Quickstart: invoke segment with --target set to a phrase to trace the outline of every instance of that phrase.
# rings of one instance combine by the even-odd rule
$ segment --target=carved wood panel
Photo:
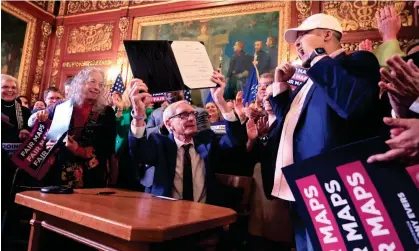
[[[67,51],[67,54],[72,54],[89,52],[106,51],[111,50],[112,46],[112,41],[114,30],[114,24],[110,23],[106,24],[102,24],[88,25],[72,28],[69,32],[66,51]]]
[[[33,3],[44,10],[47,11],[51,13],[53,13],[54,9],[54,1],[52,0],[45,0],[41,1],[30,1]]]
[[[356,31],[377,29],[375,14],[377,10],[387,5],[394,5],[397,13],[401,15],[402,22],[402,26],[407,27],[413,25],[413,1],[405,1],[401,2],[391,1],[368,1],[358,0],[356,1],[327,1],[321,2],[321,10],[322,12],[336,17],[341,23],[344,31]]]

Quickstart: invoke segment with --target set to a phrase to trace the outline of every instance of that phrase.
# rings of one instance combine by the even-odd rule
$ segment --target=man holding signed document
[[[314,250],[334,250],[328,246],[336,233],[339,248],[348,246],[349,238],[395,229],[396,233],[381,238],[406,238],[406,233],[396,235],[406,222],[412,225],[412,233],[419,233],[414,209],[418,202],[409,197],[413,185],[393,196],[383,196],[404,188],[404,178],[410,178],[403,168],[388,168],[391,164],[400,167],[402,163],[419,164],[419,69],[415,60],[418,52],[405,58],[393,56],[386,60],[387,66],[381,69],[375,55],[364,50],[347,53],[341,46],[343,30],[338,20],[331,15],[316,14],[307,18],[299,27],[285,30],[284,39],[295,46],[308,76],[298,87],[290,87],[290,79],[296,79],[296,66],[288,62],[282,62],[276,67],[274,75],[264,74],[259,78],[257,99],[264,102],[257,109],[243,102],[242,93],[238,94],[231,107],[224,98],[226,83],[224,75],[214,71],[204,45],[197,41],[123,41],[134,77],[129,83],[128,96],[131,103],[131,111],[126,123],[130,127],[122,133],[128,139],[127,166],[120,165],[129,177],[132,170],[152,166],[142,178],[147,181],[147,191],[158,197],[169,200],[184,200],[222,206],[227,193],[217,183],[217,173],[228,174],[230,166],[239,166],[242,172],[246,166],[237,163],[260,163],[254,173],[253,190],[260,188],[256,195],[246,195],[251,202],[249,228],[256,225],[255,239],[243,237],[250,250],[281,250],[282,244],[293,245],[289,239],[294,235],[297,251]],[[108,103],[108,96],[104,96],[105,74],[101,68],[87,67],[79,72],[68,84],[70,96],[29,117],[29,112],[17,102],[17,79],[2,74],[2,137],[13,143],[20,143],[26,138],[22,162],[39,165],[49,163],[45,176],[31,175],[46,185],[65,185],[75,188],[106,187],[117,182],[109,178],[113,167],[110,160],[114,155],[117,129],[116,112]],[[207,112],[189,103],[180,96],[165,99],[170,105],[156,109],[147,121],[146,111],[153,93],[180,93],[184,90],[209,89],[213,100],[211,105],[221,123],[226,124],[226,133],[218,134],[208,127]],[[369,218],[363,227],[342,224],[343,219],[354,218],[350,224],[360,222],[364,212],[372,214],[383,212],[383,218]],[[386,23],[388,19],[397,19],[394,9],[385,6],[377,15],[378,23]],[[383,102],[380,98],[380,88],[388,93],[393,112],[393,118],[383,118],[383,114],[391,114],[391,109],[384,110]],[[371,142],[371,137],[383,145],[371,149],[357,148],[360,144]],[[34,162],[31,156],[40,157],[38,146],[49,155],[45,160]],[[238,40],[234,59],[244,55],[242,42]],[[358,246],[373,247],[373,238],[366,236]],[[258,41],[257,55],[266,55],[262,43]],[[381,185],[376,181],[390,179],[389,184]],[[351,173],[354,169],[364,171],[363,175]],[[353,185],[345,190],[349,176]],[[402,218],[404,211],[410,218],[408,222]],[[344,203],[347,210],[341,211],[339,203]],[[383,136],[392,138],[385,141],[375,136]],[[353,199],[349,196],[355,191],[359,192]],[[353,157],[350,163],[339,163]],[[338,170],[347,172],[339,177]],[[278,237],[284,233],[288,234],[286,238]],[[261,57],[258,66],[263,67]],[[349,246],[346,250],[358,250]],[[324,156],[325,162],[317,161]],[[382,35],[386,30],[379,28]],[[405,210],[396,215],[397,210]]]

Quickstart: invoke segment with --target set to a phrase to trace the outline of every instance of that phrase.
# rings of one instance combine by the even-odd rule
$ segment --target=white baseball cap
[[[324,29],[328,29],[336,31],[342,33],[342,28],[340,22],[334,17],[330,15],[319,13],[320,14],[315,14],[311,16],[304,20],[302,24],[298,27],[296,28],[292,28],[285,31],[285,40],[289,43],[294,43],[296,40],[298,31],[307,31],[319,28]]]

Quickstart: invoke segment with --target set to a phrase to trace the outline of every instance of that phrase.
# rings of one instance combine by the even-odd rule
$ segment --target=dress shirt
[[[419,115],[419,96],[412,104],[409,109],[413,112],[418,113]]]
[[[280,142],[277,155],[273,189],[271,194],[276,197],[287,200],[294,201],[294,197],[284,176],[282,172],[282,168],[286,166],[290,165],[294,163],[293,154],[293,148],[294,132],[300,116],[302,108],[306,98],[308,92],[313,84],[312,80],[308,79],[307,81],[297,94],[293,100],[291,104],[290,109],[286,115],[281,135]],[[344,49],[339,49],[329,55],[332,59],[337,56],[344,52]],[[312,66],[316,63],[322,58],[327,55],[322,55],[315,58],[312,62]]]
[[[192,144],[193,147],[189,147],[189,152],[191,160],[192,171],[193,189],[193,194],[195,202],[205,203],[206,199],[205,176],[205,168],[204,161],[199,155],[196,151],[194,145],[193,140],[189,142],[184,142],[174,137],[174,139],[178,149],[177,154],[175,174],[173,182],[172,197],[176,199],[182,199],[183,191],[183,173],[184,165],[183,167],[184,159],[184,153],[185,149],[182,147],[187,144]]]

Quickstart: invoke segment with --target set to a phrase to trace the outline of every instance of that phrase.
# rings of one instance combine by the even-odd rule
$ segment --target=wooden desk
[[[152,242],[162,242],[227,225],[233,223],[236,219],[236,213],[231,209],[186,201],[173,201],[156,198],[150,194],[114,189],[81,189],[72,194],[44,194],[37,191],[26,191],[16,195],[15,202],[21,205],[34,209],[28,250],[33,251],[39,249],[39,239],[42,228],[50,230],[100,250],[148,250]],[[110,195],[96,195],[103,191],[113,191],[117,193]]]

